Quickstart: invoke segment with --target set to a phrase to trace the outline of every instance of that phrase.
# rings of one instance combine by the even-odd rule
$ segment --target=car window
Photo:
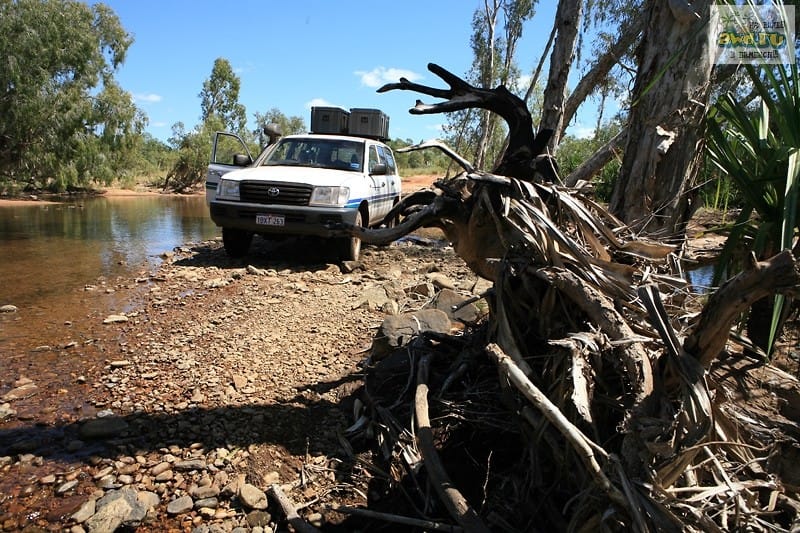
[[[375,166],[383,162],[377,149],[378,147],[375,145],[371,145],[369,153],[369,172],[372,172]]]
[[[281,165],[317,167],[356,171],[360,171],[363,163],[362,157],[364,142],[334,139],[282,139],[276,146],[263,163],[268,166]]]
[[[378,151],[387,166],[387,172],[395,175],[396,169],[396,165],[391,150],[383,146],[379,146]]]

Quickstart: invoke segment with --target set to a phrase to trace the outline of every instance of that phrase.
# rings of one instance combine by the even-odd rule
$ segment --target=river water
[[[210,219],[203,196],[171,196],[150,195],[89,198],[61,203],[26,202],[0,206],[0,305],[14,305],[18,312],[0,314],[0,367],[10,371],[0,373],[0,393],[23,373],[38,373],[43,365],[57,365],[66,353],[85,352],[92,335],[83,331],[85,323],[100,324],[107,314],[123,313],[129,310],[131,292],[117,293],[113,287],[147,278],[159,266],[161,254],[189,242],[198,242],[218,235],[219,231]]]

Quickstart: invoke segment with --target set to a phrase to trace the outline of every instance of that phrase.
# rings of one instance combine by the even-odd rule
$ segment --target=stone
[[[215,497],[211,497],[207,498],[199,499],[194,502],[194,508],[199,509],[205,508],[212,509],[216,509],[219,505],[218,499]]]
[[[8,304],[0,306],[0,313],[15,313],[19,310],[18,309],[15,305]]]
[[[114,315],[112,314],[105,318],[102,323],[104,324],[108,324],[128,322],[129,318],[124,315]]]
[[[79,434],[82,439],[101,439],[119,436],[128,429],[129,425],[124,419],[117,417],[104,417],[89,420],[82,425],[79,430]]]
[[[172,467],[176,470],[183,471],[200,470],[204,470],[206,466],[205,461],[198,459],[191,459],[193,460],[188,460],[176,462]]]
[[[444,312],[453,320],[461,320],[467,323],[476,323],[482,316],[482,314],[477,306],[473,303],[467,304],[454,312],[453,307],[464,304],[470,298],[461,295],[450,289],[442,289],[436,296],[432,303],[432,308],[438,309]]]
[[[191,496],[185,495],[169,502],[167,506],[167,513],[173,515],[182,514],[192,510],[194,506]]]
[[[246,483],[241,486],[239,492],[239,496],[243,504],[250,509],[259,510],[267,509],[268,503],[266,494],[260,489],[250,484]]]
[[[12,409],[10,403],[4,403],[0,405],[0,421],[14,416],[17,414],[16,410]]]
[[[149,511],[159,505],[161,500],[157,493],[147,491],[139,491],[137,494],[137,498],[142,506]]]
[[[450,320],[446,313],[437,309],[424,309],[419,311],[389,316],[383,321],[373,341],[371,357],[372,361],[378,361],[384,358],[391,352],[399,347],[404,346],[416,335],[422,332],[433,332],[446,334],[450,332],[452,325]]]
[[[0,400],[4,402],[8,402],[21,399],[25,399],[38,393],[38,387],[32,383],[26,383],[26,384],[13,388],[2,396]]]
[[[151,475],[156,476],[166,471],[171,469],[171,463],[165,461],[160,463],[159,463],[151,468],[149,472]]]
[[[75,488],[79,484],[78,480],[73,480],[64,483],[57,488],[56,491],[57,494],[62,495],[70,491]]]
[[[92,498],[83,503],[79,509],[71,516],[72,520],[79,524],[83,523],[94,515],[96,510],[96,500]]]
[[[189,490],[190,495],[194,498],[202,500],[203,499],[210,498],[218,496],[220,492],[218,488],[214,486],[204,486],[200,487],[194,487]]]
[[[261,527],[268,526],[272,520],[271,514],[269,512],[258,510],[254,510],[247,514],[246,517],[247,524],[251,527]]]
[[[454,290],[456,287],[454,282],[449,278],[445,275],[437,272],[431,272],[426,274],[426,279],[432,283],[436,287],[442,289],[449,289]]]

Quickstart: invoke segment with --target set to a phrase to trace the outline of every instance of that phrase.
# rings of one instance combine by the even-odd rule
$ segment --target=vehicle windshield
[[[282,139],[264,161],[265,166],[286,165],[337,169],[355,171],[361,171],[363,163],[364,142],[335,139],[301,138]]]

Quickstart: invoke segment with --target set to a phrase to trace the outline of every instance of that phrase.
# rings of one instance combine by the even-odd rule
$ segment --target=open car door
[[[253,158],[246,144],[238,135],[227,132],[215,132],[212,151],[205,185],[207,204],[215,199],[217,186],[222,175],[234,170],[248,166],[253,163]]]

